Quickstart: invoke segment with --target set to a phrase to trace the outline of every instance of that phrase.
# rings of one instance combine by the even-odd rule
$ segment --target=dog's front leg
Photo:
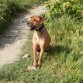
[[[41,66],[43,54],[44,54],[44,48],[41,48],[40,55],[38,62],[38,66]]]
[[[35,45],[32,46],[33,50],[33,59],[34,57],[33,66],[35,66],[36,68],[37,64],[36,60],[37,54],[37,46]]]

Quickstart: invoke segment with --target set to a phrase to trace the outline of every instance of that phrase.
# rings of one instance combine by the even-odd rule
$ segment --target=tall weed
[[[82,83],[83,81],[83,75],[82,71],[83,73],[82,67],[83,69],[82,63],[83,65],[83,36],[82,38],[83,34],[79,32],[82,31],[81,28],[82,25],[79,24],[73,19],[67,15],[64,15],[58,18],[56,18],[53,20],[50,19],[49,21],[47,18],[46,25],[51,36],[52,42],[51,40],[51,44],[53,48],[52,52],[47,56],[52,56],[51,58],[50,62],[52,59],[52,67],[51,71],[54,70],[54,74],[57,78],[58,82],[57,80],[57,83]],[[53,57],[55,57],[55,60],[53,59],[52,58]]]

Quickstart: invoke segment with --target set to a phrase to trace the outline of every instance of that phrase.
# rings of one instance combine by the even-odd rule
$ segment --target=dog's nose
[[[28,25],[28,26],[33,27],[34,26],[33,23],[29,22]]]

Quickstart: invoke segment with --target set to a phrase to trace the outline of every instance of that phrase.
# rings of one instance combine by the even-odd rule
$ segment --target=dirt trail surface
[[[28,33],[29,32],[28,27],[25,21],[25,19],[27,19],[31,17],[29,16],[35,15],[39,15],[46,12],[47,11],[45,6],[41,6],[34,8],[35,9],[31,9],[28,13],[21,14],[18,16],[17,17],[17,18],[13,20],[11,25],[9,27],[7,31],[6,29],[6,33],[5,31],[4,35],[0,36],[0,67],[4,66],[3,65],[11,63],[19,59],[20,56],[19,55],[21,52],[21,48],[25,43],[27,41],[27,37]]]

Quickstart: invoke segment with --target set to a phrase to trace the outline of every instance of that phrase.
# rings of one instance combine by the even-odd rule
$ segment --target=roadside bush
[[[83,0],[50,0],[52,1],[47,3],[47,7],[48,7],[50,11],[51,12],[46,15],[48,19],[48,16],[50,19],[50,17],[54,18],[55,17],[59,17],[65,14],[72,16],[70,17],[74,17],[78,19],[79,19],[83,18]]]

